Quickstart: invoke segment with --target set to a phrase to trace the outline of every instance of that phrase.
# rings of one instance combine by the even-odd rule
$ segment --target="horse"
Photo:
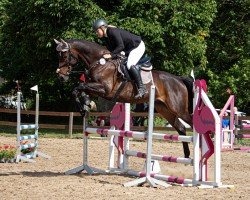
[[[148,104],[146,103],[139,103],[141,104],[136,104],[134,110],[133,108],[133,112],[148,112],[149,110]],[[144,123],[147,118],[148,117],[144,117],[143,116],[139,117],[133,117],[133,126],[144,126]]]
[[[72,70],[80,63],[83,64],[85,69],[87,71],[86,75],[89,79],[86,83],[79,85],[78,89],[83,91],[92,96],[100,96],[108,100],[114,100],[118,102],[131,103],[149,103],[149,93],[139,99],[134,98],[137,89],[132,80],[124,82],[124,78],[120,74],[118,68],[121,59],[103,60],[103,55],[109,53],[110,53],[106,47],[94,42],[83,40],[74,39],[57,41],[59,40],[53,39],[57,45],[56,49],[59,54],[59,66],[56,71],[58,77],[64,81],[68,81],[70,73],[76,73]],[[192,100],[193,98],[193,79],[189,77],[179,76],[163,71],[152,70],[152,81],[146,84],[147,92],[152,84],[154,84],[156,89],[155,96],[155,110],[159,113],[175,128],[179,135],[186,135],[185,126],[180,122],[179,117],[193,128],[192,112],[193,110],[192,106],[193,104]],[[188,143],[183,142],[183,149],[185,158],[189,158],[190,154]],[[121,85],[123,86],[121,90]]]

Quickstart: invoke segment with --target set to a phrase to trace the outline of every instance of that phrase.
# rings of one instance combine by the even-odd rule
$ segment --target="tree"
[[[69,104],[73,84],[68,84],[62,85],[57,79],[55,72],[58,62],[57,55],[53,38],[90,38],[91,28],[86,28],[91,26],[93,14],[99,14],[99,10],[97,6],[90,1],[84,1],[84,4],[77,1],[67,1],[57,0],[52,2],[47,0],[8,0],[2,5],[4,9],[6,17],[1,27],[0,50],[1,55],[0,62],[2,71],[1,76],[8,80],[10,84],[14,80],[19,80],[23,88],[24,96],[28,97],[29,93],[29,88],[38,83],[41,93],[41,109],[48,109],[57,110],[68,109],[64,106]],[[6,84],[2,91],[10,89]]]
[[[208,39],[208,43],[207,56],[208,60],[207,71],[203,72],[204,75],[209,84],[210,97],[214,100],[216,106],[221,108],[228,97],[225,92],[227,88],[231,88],[236,97],[236,106],[243,111],[249,112],[250,103],[249,105],[250,93],[249,89],[250,81],[250,64],[249,21],[249,14],[250,2],[247,0],[226,0],[222,1],[218,1],[218,13],[212,25],[210,32],[210,36]]]
[[[0,4],[1,17],[0,28],[0,75],[6,79],[9,84],[14,80],[20,80],[26,97],[29,93],[29,88],[35,84],[39,84],[41,100],[41,110],[68,110],[71,99],[71,93],[76,81],[62,85],[57,79],[55,73],[58,63],[57,55],[53,38],[59,39],[76,38],[100,42],[91,28],[94,20],[100,18],[105,18],[109,23],[131,31],[141,36],[146,44],[146,52],[151,56],[154,69],[167,71],[177,75],[189,75],[192,68],[194,68],[196,76],[207,79],[209,86],[209,94],[216,102],[216,106],[221,106],[225,99],[222,95],[217,95],[223,92],[226,86],[231,87],[237,95],[237,103],[241,109],[245,109],[249,98],[247,88],[244,93],[236,87],[240,85],[246,87],[249,83],[249,42],[247,48],[247,24],[249,3],[245,0],[237,0],[233,1],[227,0],[220,1],[212,0],[199,0],[189,1],[173,0],[169,1],[161,0],[148,1],[144,0],[105,0],[86,0],[82,1],[76,0],[70,0],[66,1],[60,0],[51,1],[47,0],[2,0]],[[8,84],[1,88],[2,93],[9,88]],[[244,80],[240,77],[244,68]]]
[[[122,10],[118,14],[118,19],[121,19],[119,25],[141,35],[145,41],[147,48],[147,52],[153,57],[152,61],[155,69],[162,70],[179,75],[189,75],[193,67],[204,67],[206,64],[206,59],[205,55],[206,49],[206,42],[204,38],[208,35],[210,26],[215,16],[216,8],[216,3],[214,0],[192,1],[183,1],[175,0],[166,2],[165,0],[150,1],[132,0],[134,1],[124,0],[118,10]]]

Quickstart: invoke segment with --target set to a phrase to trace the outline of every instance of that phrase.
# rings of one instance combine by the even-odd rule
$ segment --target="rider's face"
[[[104,37],[104,32],[101,27],[97,29],[96,32],[97,36],[100,38]]]

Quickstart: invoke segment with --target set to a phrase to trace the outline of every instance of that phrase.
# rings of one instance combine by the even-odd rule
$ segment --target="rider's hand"
[[[108,59],[112,58],[111,57],[111,54],[105,54],[104,53],[103,58]]]

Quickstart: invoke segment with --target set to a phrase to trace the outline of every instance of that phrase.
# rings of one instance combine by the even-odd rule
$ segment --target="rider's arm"
[[[111,51],[111,55],[113,59],[115,56],[116,58],[117,54],[121,54],[119,53],[124,50],[125,46],[124,45],[123,40],[120,33],[119,29],[113,28],[111,30],[110,28],[108,32],[108,36],[109,42],[110,42],[112,47],[113,47]]]

